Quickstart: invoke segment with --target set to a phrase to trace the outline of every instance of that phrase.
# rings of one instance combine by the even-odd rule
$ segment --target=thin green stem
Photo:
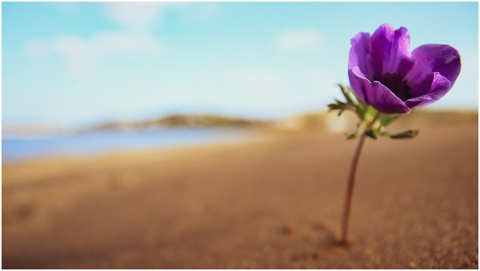
[[[344,211],[342,221],[342,232],[340,242],[340,244],[346,244],[347,242],[348,225],[354,188],[356,172],[360,156],[366,137],[367,137],[365,131],[360,138],[351,164],[347,187],[346,195],[345,200]],[[380,117],[382,113],[377,113],[374,118],[367,126],[369,129]]]
[[[361,151],[365,141],[366,137],[365,132],[360,138],[359,142],[352,161],[348,181],[345,201],[343,217],[342,222],[342,233],[340,243],[345,245],[347,241],[348,225],[350,212],[353,193],[355,181],[355,176],[358,163]]]

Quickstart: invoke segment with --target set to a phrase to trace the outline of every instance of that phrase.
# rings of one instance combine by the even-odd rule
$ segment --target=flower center
[[[385,86],[391,90],[395,95],[403,101],[407,100],[411,98],[411,91],[410,93],[411,88],[408,86],[407,82],[408,81],[403,79],[403,77],[396,73],[385,73],[387,74],[383,74],[380,78],[375,78],[375,80],[379,81]]]

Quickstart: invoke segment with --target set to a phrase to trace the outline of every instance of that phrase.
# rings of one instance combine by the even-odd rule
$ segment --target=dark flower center
[[[391,90],[395,95],[403,101],[407,100],[411,98],[411,91],[410,93],[411,88],[407,85],[407,80],[404,80],[402,76],[396,73],[387,73],[378,78],[375,78],[375,80],[380,82],[385,86]]]

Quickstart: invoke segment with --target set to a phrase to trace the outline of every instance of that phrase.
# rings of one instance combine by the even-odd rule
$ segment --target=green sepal
[[[356,95],[351,88],[345,88],[342,84],[337,85],[340,87],[342,93],[346,100],[345,102],[340,100],[336,99],[335,100],[336,103],[328,104],[329,110],[341,110],[338,114],[339,117],[344,111],[345,110],[350,110],[356,113],[361,121],[362,120],[363,120],[365,115],[366,107],[367,107]],[[352,96],[352,93],[355,98],[355,100]]]
[[[338,113],[339,117],[343,111],[346,110],[354,110],[354,105],[344,103],[340,101],[336,100],[338,102],[334,104],[334,103],[328,105],[330,111],[335,110],[340,110],[339,115]]]
[[[374,120],[375,118],[379,113],[378,111],[371,106],[367,106],[365,110],[365,112],[363,118],[366,122],[370,122]]]
[[[366,123],[362,121],[358,126],[357,130],[353,133],[347,136],[347,139],[353,139],[358,137],[362,135],[365,131],[366,127]]]
[[[347,88],[350,92],[351,93],[355,96],[356,99],[358,104],[364,108],[367,106],[358,96],[353,90],[351,87],[347,87]]]
[[[419,130],[408,130],[397,134],[391,135],[390,134],[390,138],[395,139],[408,139],[416,137],[419,133]]]
[[[365,135],[373,139],[376,139],[381,136],[388,136],[393,139],[400,139],[413,138],[417,136],[419,132],[418,130],[409,130],[396,134],[392,134],[386,130],[386,127],[392,123],[395,120],[400,117],[400,114],[382,114],[371,106],[364,103],[353,90],[351,87],[345,87],[339,83],[339,87],[345,99],[345,102],[335,98],[335,103],[328,104],[329,111],[339,110],[338,115],[339,117],[345,110],[352,110],[359,118],[359,123],[355,132],[347,135],[347,139],[353,139]]]
[[[339,86],[343,94],[347,101],[347,103],[354,104],[355,104],[353,100],[350,96],[348,92],[343,86],[344,85],[339,84]]]

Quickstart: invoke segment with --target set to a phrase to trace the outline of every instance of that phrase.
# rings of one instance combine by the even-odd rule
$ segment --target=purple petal
[[[411,108],[420,108],[430,104],[440,99],[450,90],[451,86],[450,81],[446,77],[437,72],[431,74],[430,80],[424,80],[431,82],[429,90],[427,93],[421,96],[404,101],[406,105]]]
[[[357,95],[364,103],[369,104],[367,100],[366,99],[366,89],[364,86],[364,79],[366,79],[366,77],[359,68],[358,66],[354,67],[351,71],[349,68],[348,74],[351,88],[352,88]],[[355,70],[355,73],[352,71]]]
[[[354,37],[351,41],[352,46],[349,53],[349,60],[348,69],[350,70],[357,66],[359,67],[363,74],[367,76],[367,78],[372,78],[373,74],[372,76],[370,65],[370,59],[369,55],[371,50],[370,33],[360,32]]]
[[[380,78],[383,74],[390,73],[397,73],[402,76],[405,76],[412,67],[414,63],[414,61],[409,51],[410,36],[408,30],[404,26],[396,30],[389,24],[383,24],[373,34],[371,38],[372,47],[371,54],[371,63],[373,71],[373,78]]]
[[[408,84],[412,87],[411,93],[413,97],[418,97],[428,93],[431,89],[432,73],[437,72],[443,76],[450,82],[450,86],[453,86],[460,72],[461,66],[460,56],[457,50],[449,45],[433,44],[427,44],[419,47],[412,52],[412,54],[415,58],[415,64],[405,78],[408,80]]]
[[[380,112],[388,114],[405,113],[410,113],[410,108],[390,90],[379,82],[378,81],[370,82],[360,70],[358,67],[354,67],[349,73],[349,77],[352,88],[359,97],[361,99],[367,104],[371,105]]]

